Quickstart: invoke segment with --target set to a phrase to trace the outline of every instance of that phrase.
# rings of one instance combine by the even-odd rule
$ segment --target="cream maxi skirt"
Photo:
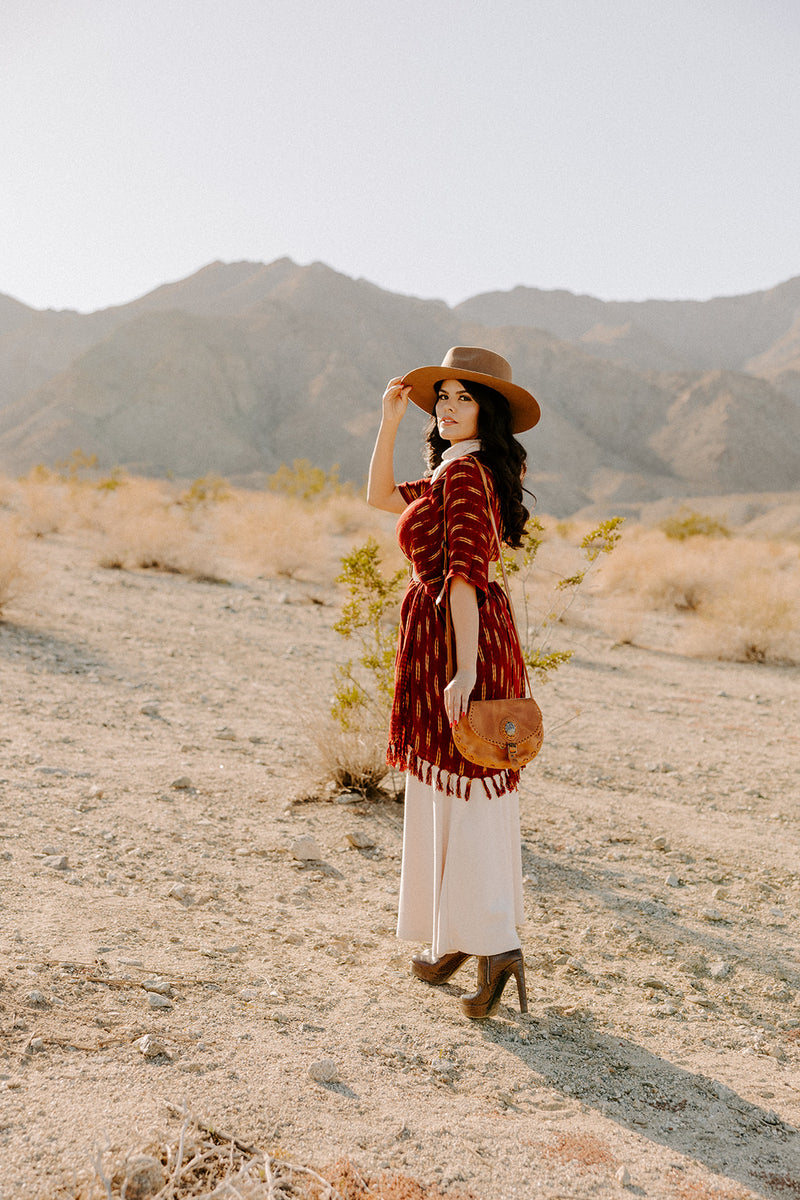
[[[403,940],[430,943],[434,958],[456,950],[475,955],[492,955],[521,946],[516,928],[524,919],[518,792],[512,791],[500,797],[487,797],[480,788],[473,788],[469,801],[438,791],[433,784],[425,784],[409,773],[406,780],[403,849],[397,936]]]

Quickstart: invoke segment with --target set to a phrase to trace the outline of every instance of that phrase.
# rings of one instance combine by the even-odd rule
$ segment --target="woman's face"
[[[438,398],[434,409],[439,435],[452,444],[477,437],[479,407],[478,403],[458,380],[443,380],[437,390]]]

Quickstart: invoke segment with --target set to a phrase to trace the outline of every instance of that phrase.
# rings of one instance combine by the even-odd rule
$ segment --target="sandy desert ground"
[[[670,1200],[800,1197],[800,876],[800,749],[798,668],[695,660],[663,648],[621,644],[578,623],[566,631],[576,654],[539,692],[547,729],[546,748],[524,777],[521,803],[527,921],[523,933],[531,1012],[520,1016],[511,987],[495,1019],[471,1023],[460,1016],[456,997],[474,984],[471,963],[438,990],[410,977],[407,947],[393,936],[402,828],[401,803],[320,790],[311,727],[326,707],[341,641],[332,630],[337,598],[329,584],[277,579],[237,580],[230,587],[171,574],[100,568],[94,534],[79,530],[31,539],[27,552],[33,584],[0,623],[2,727],[0,731],[0,1195],[5,1200],[74,1195],[94,1174],[96,1154],[107,1164],[178,1129],[182,1107],[278,1156],[318,1168],[344,1155],[366,1172],[392,1171],[477,1198],[649,1196]],[[316,839],[321,859],[297,860],[291,847],[302,835]],[[147,1058],[147,1034],[165,1051]]]

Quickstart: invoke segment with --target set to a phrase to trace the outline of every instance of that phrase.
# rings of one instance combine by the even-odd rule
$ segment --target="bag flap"
[[[524,742],[528,739],[539,735],[542,729],[542,715],[538,705],[532,698],[526,698],[477,701],[470,704],[468,718],[470,726],[479,737],[499,745]]]

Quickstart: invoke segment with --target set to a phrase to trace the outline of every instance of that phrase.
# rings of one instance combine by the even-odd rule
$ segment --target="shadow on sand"
[[[0,656],[10,661],[24,661],[33,672],[60,675],[79,675],[102,669],[106,664],[82,641],[69,641],[47,632],[21,625],[0,622]]]
[[[549,1085],[599,1112],[603,1117],[655,1143],[698,1162],[729,1181],[735,1181],[772,1200],[800,1197],[800,1133],[777,1115],[752,1104],[718,1081],[683,1070],[631,1041],[597,1032],[587,1016],[537,1019],[518,1015],[512,1025],[490,1019],[481,1023],[484,1038],[519,1058],[536,1076],[536,1086]]]

